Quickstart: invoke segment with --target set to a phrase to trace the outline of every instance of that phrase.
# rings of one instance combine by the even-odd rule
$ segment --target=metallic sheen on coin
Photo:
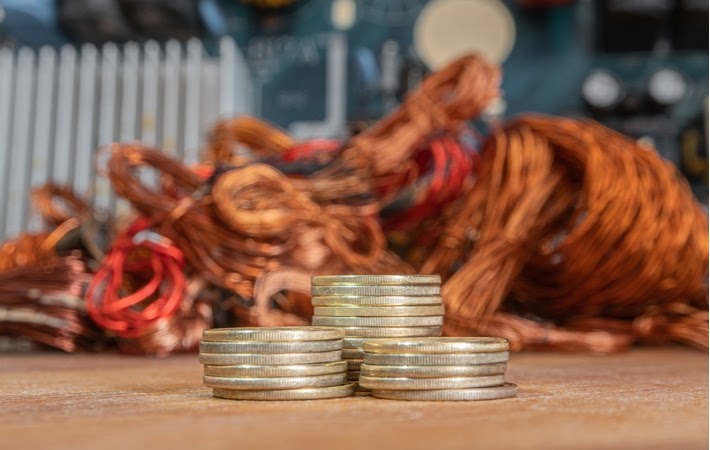
[[[435,354],[378,354],[365,352],[364,363],[371,365],[386,365],[429,366],[434,365],[439,366],[488,364],[506,362],[509,357],[509,352],[481,353]]]
[[[482,387],[501,386],[505,381],[505,375],[499,375],[468,377],[426,378],[401,378],[379,377],[372,377],[361,375],[359,381],[359,385],[371,389],[400,390],[416,390],[449,389],[474,388]]]
[[[358,359],[362,360],[364,357],[364,351],[361,349],[343,349],[342,354],[342,358],[345,359]]]
[[[228,399],[243,400],[308,400],[323,399],[340,398],[352,396],[355,390],[355,383],[342,384],[344,385],[316,388],[289,389],[279,390],[264,390],[246,391],[227,389],[214,389],[213,394],[215,397]]]
[[[402,339],[391,340],[383,339],[375,341],[371,341],[364,345],[364,349],[370,353],[405,354],[421,354],[472,353],[483,353],[507,351],[509,348],[508,342],[505,338],[485,337],[474,337],[470,338],[456,337],[432,337],[430,338]]]
[[[341,360],[341,350],[336,351],[313,353],[296,353],[274,354],[245,354],[205,353],[200,353],[199,360],[202,364],[209,365],[221,365],[226,366],[255,364],[260,365],[302,364],[308,364],[330,362]]]
[[[380,285],[427,284],[441,284],[441,277],[438,275],[405,275],[337,275],[313,276],[311,282],[313,286],[322,285],[332,286],[333,285],[356,285],[360,284],[367,285]]]
[[[442,326],[422,327],[368,327],[361,326],[357,327],[342,327],[348,337],[381,338],[412,337],[437,336],[442,336]]]
[[[485,364],[454,366],[394,366],[362,364],[360,368],[363,375],[374,377],[394,377],[423,378],[464,377],[469,377],[495,375],[501,375],[505,373],[507,367],[507,363],[496,363],[494,364]]]
[[[390,286],[382,285],[340,285],[338,286],[312,286],[311,290],[312,296],[332,296],[336,295],[353,296],[441,296],[441,287],[438,285],[424,285],[420,286],[416,285],[394,285]]]
[[[201,342],[199,348],[200,352],[205,353],[262,353],[266,354],[285,353],[305,353],[320,352],[340,350],[342,347],[342,339],[320,341],[270,342],[256,341],[213,342],[205,341]]]
[[[346,360],[346,361],[348,365],[348,371],[360,371],[360,367],[364,360],[360,359],[349,359],[351,360]]]
[[[268,365],[240,365],[220,366],[204,365],[204,375],[219,377],[245,377],[249,378],[260,377],[298,377],[323,375],[346,372],[348,367],[346,360],[326,363],[314,364]]]
[[[279,342],[308,341],[334,340],[344,338],[344,333],[337,328],[319,327],[245,327],[243,328],[219,328],[204,330],[202,340],[205,341],[256,341]]]
[[[337,374],[332,374],[316,376],[298,377],[270,377],[248,378],[235,378],[204,376],[203,383],[206,387],[242,390],[286,389],[322,387],[340,385],[346,382],[347,374],[344,372]]]
[[[433,326],[443,325],[443,316],[437,316],[399,317],[327,317],[313,316],[312,321],[313,325],[320,326],[335,326],[339,327],[356,326],[389,327],[400,327]]]
[[[441,295],[429,296],[368,296],[346,295],[336,295],[334,296],[313,296],[311,299],[313,306],[386,306],[409,306],[432,305],[442,305],[443,301]]]
[[[444,315],[444,305],[432,305],[430,306],[372,306],[340,306],[314,307],[314,316],[349,317],[398,317],[427,316]]]
[[[385,390],[372,390],[372,395],[377,398],[397,400],[426,401],[471,401],[500,399],[514,397],[517,395],[517,386],[512,383],[506,383],[501,386],[482,388],[452,389],[434,390],[421,390],[407,391]]]

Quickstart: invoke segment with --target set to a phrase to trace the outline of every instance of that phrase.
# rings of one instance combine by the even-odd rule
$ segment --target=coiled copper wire
[[[651,342],[678,340],[707,349],[707,267],[708,255],[707,218],[672,165],[654,151],[597,124],[566,119],[527,116],[492,134],[482,154],[481,176],[462,208],[449,222],[440,242],[422,268],[424,272],[439,272],[448,279],[443,291],[447,308],[446,334],[492,333],[506,335],[514,348],[543,347],[615,351],[635,340]],[[505,311],[545,318],[543,325],[525,322]],[[456,261],[466,261],[458,271],[452,273]]]

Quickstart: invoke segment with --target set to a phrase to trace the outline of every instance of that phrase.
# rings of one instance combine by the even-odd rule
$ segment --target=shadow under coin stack
[[[515,384],[505,382],[505,374],[508,358],[508,342],[505,338],[441,338],[395,339],[368,341],[364,344],[364,362],[361,367],[360,385],[371,390],[373,397],[398,400],[458,401],[487,400],[514,397],[518,391]]]
[[[348,381],[358,381],[360,374],[360,368],[364,355],[363,344],[367,342],[384,338],[401,338],[435,336],[441,336],[444,310],[441,294],[441,278],[437,275],[332,275],[312,277],[312,303],[314,307],[313,325],[340,327],[346,332],[343,344],[343,358],[348,363]],[[369,390],[358,387],[358,395],[368,394]]]
[[[205,330],[200,345],[200,362],[204,364],[204,385],[213,389],[214,397],[242,400],[300,400],[348,397],[354,394],[355,384],[347,382],[347,362],[343,361],[341,355],[344,331],[336,328],[314,327],[274,327],[270,328],[226,328]]]

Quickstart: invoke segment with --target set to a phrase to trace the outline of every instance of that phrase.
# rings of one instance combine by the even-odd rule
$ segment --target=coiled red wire
[[[134,243],[135,235],[149,228],[149,220],[143,217],[134,222],[126,231],[119,235],[90,283],[86,295],[86,306],[91,318],[99,325],[123,338],[134,338],[143,335],[149,328],[160,320],[172,317],[179,308],[184,297],[186,282],[183,270],[185,260],[182,252],[167,239],[156,242],[145,239]]]

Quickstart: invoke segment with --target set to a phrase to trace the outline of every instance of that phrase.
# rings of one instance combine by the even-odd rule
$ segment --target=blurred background
[[[603,1],[517,0],[0,0],[0,188],[0,239],[28,230],[40,230],[41,222],[30,209],[29,189],[50,180],[70,185],[100,210],[118,211],[122,208],[101,171],[107,155],[98,148],[111,142],[139,139],[189,163],[196,163],[210,127],[217,119],[242,114],[256,115],[277,124],[299,138],[346,138],[390,112],[425,76],[463,53],[476,50],[503,66],[504,101],[490,106],[487,116],[491,121],[529,111],[595,119],[621,132],[649,142],[687,177],[700,201],[707,205],[708,43],[708,0],[609,0]]]

